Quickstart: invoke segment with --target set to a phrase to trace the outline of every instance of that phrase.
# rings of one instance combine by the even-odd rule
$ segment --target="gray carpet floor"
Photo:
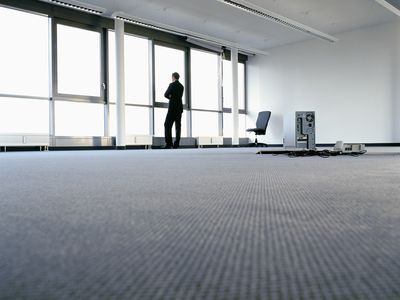
[[[0,153],[0,299],[234,299],[400,299],[400,154],[368,154],[358,157],[333,157],[326,159],[318,157],[290,158],[286,156],[256,155],[254,149],[189,149],[185,150],[151,150]]]

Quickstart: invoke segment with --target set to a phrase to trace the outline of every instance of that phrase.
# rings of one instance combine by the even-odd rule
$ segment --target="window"
[[[0,7],[0,35],[1,45],[0,49],[1,53],[0,58],[0,94],[22,95],[36,97],[49,97],[49,59],[48,18],[46,17],[5,8]]]
[[[239,63],[238,66],[238,106],[239,110],[245,110],[245,66],[243,63]]]
[[[125,106],[125,117],[126,135],[132,135],[139,134],[148,135],[150,132],[150,108],[145,107]],[[116,136],[116,109],[115,105],[110,105],[110,132],[112,136]]]
[[[135,104],[150,105],[150,96],[149,92],[150,88],[149,67],[149,42],[147,39],[125,34],[124,38],[125,70],[125,103]],[[115,103],[116,99],[116,66],[115,33],[109,30],[109,40],[108,44],[109,48],[109,98],[111,103]]]
[[[168,99],[164,98],[164,94],[168,86],[171,82],[171,76],[173,72],[178,72],[180,75],[180,82],[185,86],[185,52],[181,50],[158,45],[155,45],[154,49],[155,63],[155,98],[156,102],[161,102],[168,103]],[[183,101],[185,104],[185,97],[183,97]]]
[[[232,137],[233,135],[233,123],[232,114],[230,113],[224,113],[223,116],[223,135],[226,137]],[[239,137],[246,137],[246,115],[244,114],[239,114],[239,129],[238,131]]]
[[[101,96],[101,86],[102,82],[101,77],[101,36],[100,32],[73,27],[60,24],[57,24],[57,70],[58,94],[68,94],[99,97]]]
[[[0,133],[25,133],[44,134],[48,134],[49,130],[49,102],[45,100],[37,100],[17,98],[0,98]]]
[[[219,136],[219,113],[209,112],[196,111],[192,111],[192,135],[193,137],[204,136]]]
[[[154,121],[155,125],[154,128],[155,132],[154,135],[158,137],[164,137],[164,126],[165,118],[167,113],[167,109],[163,108],[155,108],[154,111]],[[184,111],[182,115],[181,126],[181,137],[186,137],[188,136],[187,131],[187,111]],[[172,129],[172,135],[175,136],[175,123]]]
[[[230,61],[224,60],[223,63],[223,108],[232,108],[232,67]],[[245,110],[245,67],[243,63],[238,63],[238,104],[239,110]]]
[[[192,49],[191,52],[191,105],[193,109],[219,110],[219,58],[218,54],[211,53]]]
[[[95,103],[65,102],[67,101],[55,101],[55,132],[57,136],[104,136],[104,105]]]

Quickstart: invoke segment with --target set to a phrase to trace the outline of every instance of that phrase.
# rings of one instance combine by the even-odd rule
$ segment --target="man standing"
[[[179,81],[180,76],[176,71],[172,75],[172,81],[164,95],[169,101],[169,105],[167,114],[164,125],[165,129],[165,135],[166,149],[177,148],[179,147],[180,138],[181,134],[181,121],[183,110],[182,98],[184,90],[183,85]],[[175,143],[172,142],[172,127],[175,122],[176,138]]]

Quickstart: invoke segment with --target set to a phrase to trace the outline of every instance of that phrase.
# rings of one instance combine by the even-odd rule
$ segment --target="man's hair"
[[[175,72],[173,74],[172,72],[172,77],[177,80],[179,80],[180,76],[179,73]]]

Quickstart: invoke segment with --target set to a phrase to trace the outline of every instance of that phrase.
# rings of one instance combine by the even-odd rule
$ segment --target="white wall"
[[[271,110],[272,114],[266,137],[259,140],[274,144],[282,144],[283,134],[283,116],[285,112],[299,110],[316,110],[317,143],[333,143],[337,140],[348,142],[379,143],[389,143],[400,142],[400,22],[396,22],[357,30],[336,35],[340,41],[332,44],[315,39],[272,49],[269,56],[256,56],[249,59],[248,66],[248,98],[249,116],[248,125],[254,125],[258,110]]]

